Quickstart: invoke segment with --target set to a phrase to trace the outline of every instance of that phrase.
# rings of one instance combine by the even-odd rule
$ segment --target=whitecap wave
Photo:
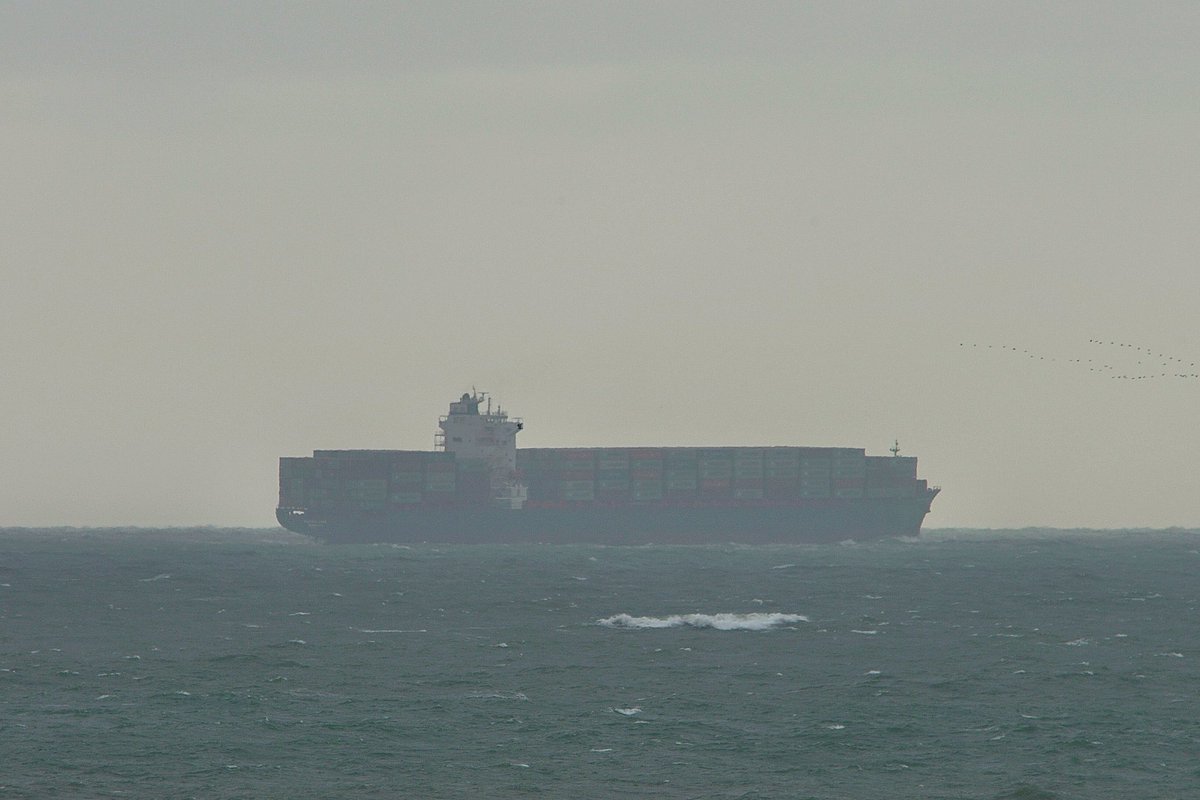
[[[670,615],[663,617],[634,616],[623,613],[596,621],[598,625],[617,628],[646,629],[683,627],[710,628],[720,630],[765,630],[779,626],[799,622],[807,622],[808,618],[802,615],[776,612],[767,613],[757,612],[744,614],[727,613]]]
[[[472,699],[491,699],[510,700],[528,702],[529,698],[525,693],[521,692],[489,691],[479,691],[470,693],[466,696]]]

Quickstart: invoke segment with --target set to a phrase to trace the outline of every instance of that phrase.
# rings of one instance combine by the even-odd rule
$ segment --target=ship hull
[[[901,536],[917,536],[935,492],[924,497],[830,500],[784,505],[729,505],[644,507],[600,506],[529,508],[510,510],[473,507],[459,507],[338,515],[283,508],[277,509],[277,519],[285,528],[330,543],[541,543],[617,545],[742,543],[757,544],[817,543],[849,540],[862,541]]]

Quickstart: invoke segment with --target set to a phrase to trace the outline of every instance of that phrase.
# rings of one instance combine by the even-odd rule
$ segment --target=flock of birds
[[[1042,361],[1070,363],[1088,367],[1089,371],[1100,373],[1111,379],[1136,381],[1159,379],[1200,379],[1200,373],[1193,371],[1197,366],[1196,362],[1157,352],[1150,348],[1127,343],[1097,339],[1088,339],[1089,344],[1107,347],[1124,348],[1124,359],[1102,358],[1059,358],[1008,345],[979,344],[962,342],[959,347],[981,348],[1008,351],[1032,359]],[[1124,361],[1127,366],[1121,367],[1104,361]],[[1136,364],[1129,364],[1129,360],[1136,360]]]

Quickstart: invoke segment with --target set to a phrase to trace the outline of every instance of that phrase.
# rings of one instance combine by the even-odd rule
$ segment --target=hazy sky
[[[1112,379],[1152,370],[1119,341],[1200,364],[1200,3],[391,3],[35,2],[0,4],[0,453],[0,525],[273,524],[278,457],[327,448],[428,448],[447,402],[475,384],[526,420],[524,446],[795,444],[863,447],[882,455],[895,439],[942,491],[926,526],[1200,526],[1200,379]]]

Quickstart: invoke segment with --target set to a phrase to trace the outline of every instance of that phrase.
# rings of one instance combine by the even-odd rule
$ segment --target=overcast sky
[[[526,419],[524,446],[789,444],[863,447],[882,455],[895,439],[941,493],[926,526],[1200,526],[1200,379],[1162,378],[1200,360],[1200,4],[1082,3],[253,3],[11,2],[0,5],[0,525],[274,525],[278,457],[329,448],[431,448],[438,414],[474,384]]]

